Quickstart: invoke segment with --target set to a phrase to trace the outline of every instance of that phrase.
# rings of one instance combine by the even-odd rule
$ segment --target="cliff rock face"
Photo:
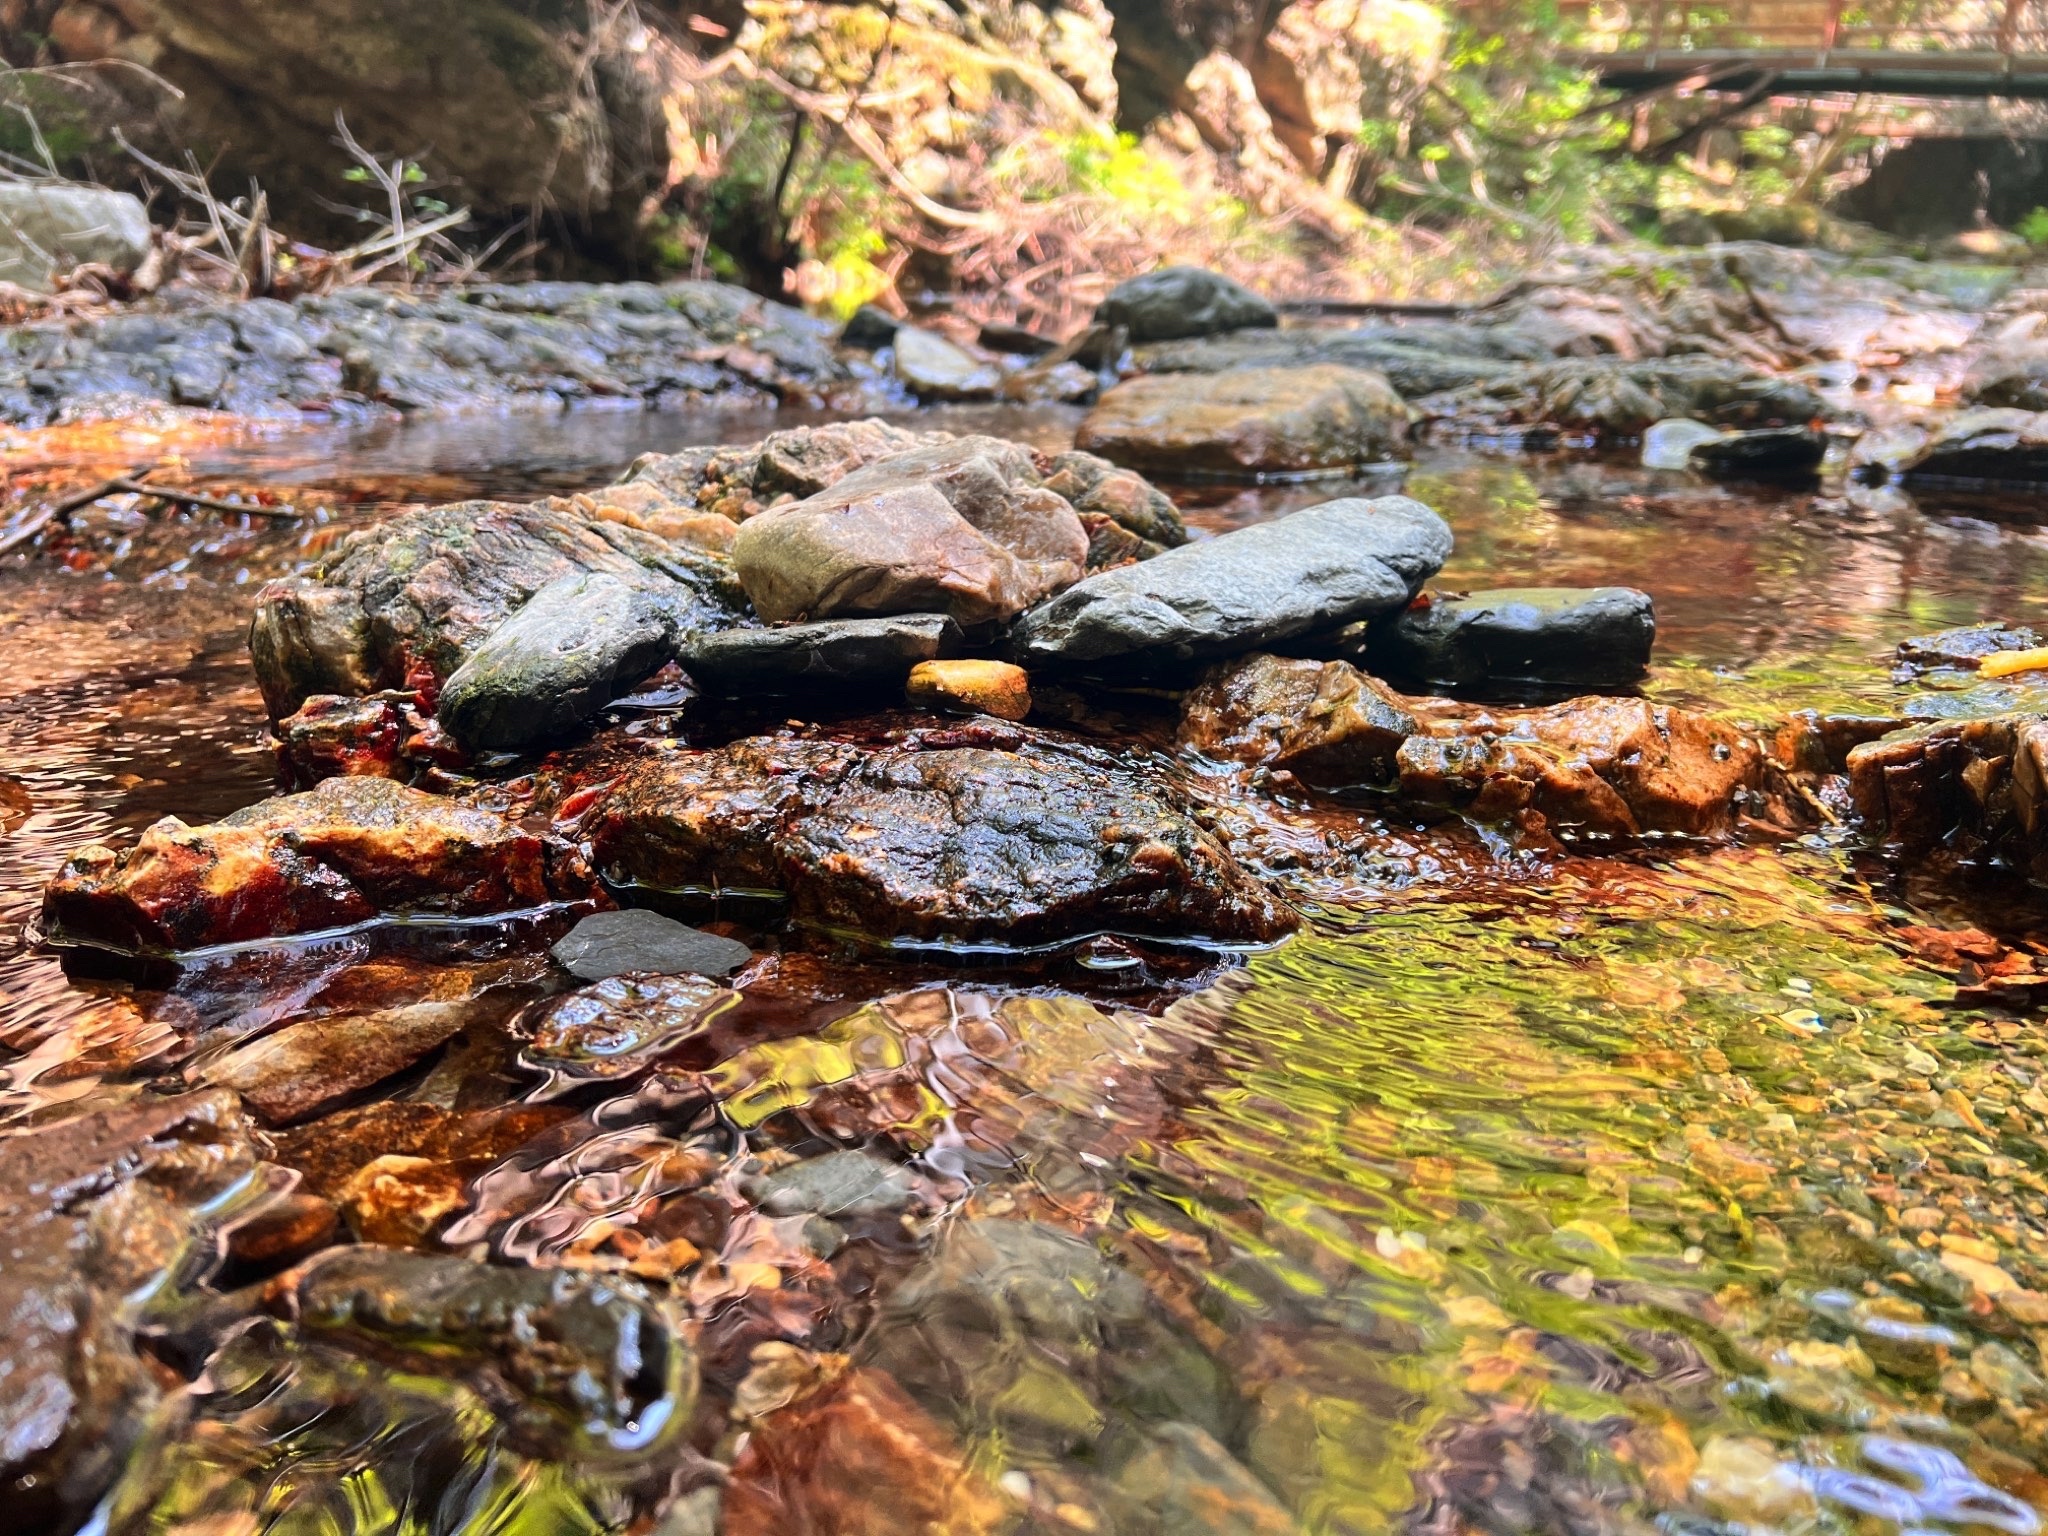
[[[0,33],[41,31],[64,62],[117,59],[143,66],[184,94],[174,103],[136,71],[107,71],[100,77],[139,107],[159,107],[166,138],[220,164],[223,190],[256,176],[284,214],[315,216],[320,196],[342,199],[347,160],[335,142],[337,112],[360,142],[381,154],[417,158],[435,179],[459,182],[458,196],[481,212],[499,214],[546,209],[602,240],[629,228],[635,207],[668,169],[658,91],[634,62],[638,23],[629,8],[613,25],[594,28],[583,0],[61,0],[13,0],[0,7]]]
[[[977,0],[925,8],[809,3],[754,20],[738,4],[647,0],[615,7],[578,0],[0,0],[0,52],[9,64],[124,62],[37,109],[63,115],[66,144],[110,143],[111,123],[174,160],[193,149],[225,196],[259,180],[282,227],[347,241],[363,231],[334,214],[333,202],[376,202],[341,179],[351,163],[336,140],[336,115],[378,157],[417,160],[437,195],[500,227],[524,216],[573,235],[585,253],[623,265],[645,254],[649,218],[677,188],[747,176],[739,133],[764,105],[744,71],[703,70],[703,60],[731,46],[822,102],[872,77],[870,124],[897,163],[890,195],[958,198],[955,172],[1035,127],[1059,135],[1123,129],[1202,161],[1200,176],[1262,208],[1314,203],[1324,223],[1342,223],[1341,198],[1362,180],[1357,129],[1363,114],[1394,113],[1434,68],[1442,26],[1419,0]],[[98,124],[69,121],[89,95]]]

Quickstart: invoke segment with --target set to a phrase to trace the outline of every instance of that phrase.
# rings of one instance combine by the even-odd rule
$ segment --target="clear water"
[[[623,1262],[617,1227],[687,1237],[688,1256],[661,1279],[699,1331],[709,1405],[692,1444],[737,1469],[723,1496],[725,1531],[1589,1532],[1755,1528],[1861,1533],[2038,1531],[2048,1496],[2048,1043],[2033,1018],[1959,998],[1955,969],[1915,949],[1917,927],[1963,921],[1838,840],[1494,868],[1446,857],[1441,879],[1350,888],[1281,949],[1193,977],[940,972],[786,955],[751,972],[744,1007],[653,1075],[554,1098],[534,1149],[461,1165],[469,1208],[443,1238],[513,1263]],[[270,791],[262,709],[240,649],[252,589],[396,504],[596,485],[641,451],[758,435],[773,419],[600,414],[289,439],[216,454],[209,469],[316,492],[328,509],[309,527],[139,526],[109,567],[12,561],[0,576],[0,1114],[19,1126],[202,1068],[230,1040],[306,1008],[345,1007],[352,973],[425,992],[450,959],[347,945],[134,982],[73,978],[32,941],[39,886],[67,851],[174,815],[201,822]],[[1976,620],[2048,621],[2048,535],[2025,525],[1855,508],[1820,495],[1713,489],[1584,462],[1435,453],[1407,481],[1459,535],[1445,585],[1632,583],[1656,595],[1661,627],[1653,695],[1765,719],[1795,707],[1889,707],[1888,650],[1903,636]],[[550,1457],[508,1434],[471,1387],[257,1331],[240,1337],[154,1427],[106,1518],[113,1530],[383,1532],[643,1529],[666,1493],[708,1473]],[[1082,1327],[961,1328],[947,1306],[909,1317],[887,1299],[902,1278],[958,1253],[979,1221],[1025,1219],[1076,1236],[1142,1289],[1137,1316],[1079,1288]],[[869,1146],[918,1175],[912,1218],[851,1223],[831,1257],[750,1202],[744,1170],[836,1146]],[[917,1454],[874,1433],[804,1431],[802,1455],[769,1456],[775,1417],[725,1418],[776,1379],[772,1346],[795,1345],[812,1372],[890,1373],[911,1391]],[[378,1092],[468,1117],[551,1092],[485,1037]],[[1191,490],[1191,522],[1215,532],[1343,489]],[[288,1132],[279,1157],[308,1168],[355,1136],[339,1116]],[[950,418],[1052,446],[1072,420],[1051,412]],[[2024,949],[2033,919],[2008,905],[1969,914]],[[1394,863],[1411,870],[1429,841],[1406,832]]]

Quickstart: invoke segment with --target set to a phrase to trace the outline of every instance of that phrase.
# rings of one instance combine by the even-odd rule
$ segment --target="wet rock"
[[[564,504],[468,502],[405,513],[350,536],[314,575],[271,582],[259,594],[250,633],[250,653],[273,718],[289,715],[314,694],[357,694],[379,687],[427,688],[430,695],[542,588],[569,576],[609,576],[628,589],[650,594],[667,610],[676,635],[730,627],[744,611],[744,598],[723,560],[623,524],[585,516]]]
[[[1698,445],[1690,452],[1690,466],[1711,478],[1730,479],[1808,476],[1817,473],[1827,449],[1826,435],[1808,425],[1735,432]]]
[[[1931,670],[1949,669],[1973,671],[1989,656],[2039,648],[2045,643],[2037,631],[2025,626],[2010,626],[2002,622],[1951,629],[1902,641],[1897,648],[1895,678],[1903,680]]]
[[[1811,387],[1724,359],[1705,356],[1678,356],[1635,361],[1574,359],[1506,370],[1495,378],[1425,398],[1417,404],[1424,416],[1471,430],[1489,431],[1507,427],[1584,431],[1603,437],[1637,437],[1657,422],[1682,416],[1729,429],[1804,424],[1826,414],[1825,402]]]
[[[1185,699],[1178,737],[1182,744],[1210,758],[1279,767],[1318,788],[1384,786],[1394,779],[1401,744],[1420,728],[1402,696],[1348,664],[1256,655],[1214,667]]]
[[[893,339],[894,373],[907,389],[924,402],[952,402],[989,398],[1001,380],[996,368],[935,333],[907,325],[899,327]]]
[[[355,1172],[381,1155],[418,1156],[472,1175],[505,1159],[573,1113],[556,1105],[524,1104],[486,1110],[454,1111],[415,1101],[384,1100],[337,1112],[315,1121],[271,1133],[279,1161],[303,1175],[307,1194],[334,1200]]]
[[[231,1094],[205,1093],[137,1101],[0,1140],[0,1446],[0,1500],[19,1529],[70,1528],[82,1519],[117,1474],[159,1395],[156,1375],[136,1354],[132,1337],[145,1301],[165,1277],[203,1255],[201,1208],[251,1174],[256,1159]],[[185,1280],[204,1279],[204,1264],[181,1275]]]
[[[674,455],[643,455],[620,484],[596,495],[601,502],[628,491],[652,496],[667,509],[723,515],[738,523],[779,502],[816,496],[857,470],[904,452],[934,448],[956,440],[949,432],[912,432],[874,418],[789,429],[768,435],[757,444],[688,449]],[[1030,473],[1048,490],[1068,501],[1082,517],[1100,516],[1160,549],[1185,542],[1185,530],[1171,501],[1136,474],[1088,453],[1068,452],[1047,457],[1032,455]],[[1013,460],[1010,467],[1022,474],[1022,463]]]
[[[102,265],[123,276],[133,274],[151,252],[151,227],[146,209],[135,196],[99,187],[27,180],[0,184],[0,281],[47,293],[57,277],[85,264]]]
[[[423,1246],[434,1231],[446,1218],[467,1205],[467,1181],[457,1170],[429,1159],[388,1153],[371,1161],[352,1175],[339,1192],[340,1210],[357,1242],[400,1247]]]
[[[2037,880],[2048,878],[2048,716],[2006,715],[1989,718],[1939,722],[1914,728],[1855,748],[1848,756],[1851,796],[1866,830],[1889,845],[1913,854],[1942,849],[1959,858],[2006,864]]]
[[[1004,619],[1081,576],[1088,540],[1071,504],[1043,487],[1031,452],[995,438],[968,437],[904,453],[854,472],[815,497],[760,513],[744,523],[733,550],[733,563],[757,611],[769,621],[942,612],[965,624]]]
[[[735,940],[705,932],[644,908],[593,913],[583,918],[550,950],[557,962],[576,977],[591,982],[632,972],[662,975],[686,973],[723,978],[752,960],[750,947]]]
[[[1433,511],[1410,498],[1391,497],[1332,501],[1091,577],[1023,616],[1012,632],[1013,649],[1025,665],[1147,665],[1212,659],[1399,610],[1443,563],[1451,548],[1450,530]]]
[[[294,1262],[331,1244],[339,1223],[339,1212],[329,1200],[298,1190],[277,1198],[249,1218],[236,1224],[226,1235],[228,1259],[235,1264],[247,1266],[281,1266]]]
[[[1169,1423],[1148,1427],[1143,1447],[1117,1473],[1113,1497],[1122,1515],[1117,1529],[1157,1536],[1299,1536],[1303,1529],[1270,1490],[1209,1433],[1194,1424]]]
[[[1479,820],[1500,820],[1530,809],[1542,815],[1552,831],[1565,838],[1631,838],[1654,834],[1706,837],[1726,835],[1746,811],[1763,808],[1767,765],[1756,741],[1714,717],[1636,699],[1585,698],[1541,710],[1487,710],[1435,718],[1402,744],[1397,759],[1399,795],[1414,805],[1448,807]]]
[[[1152,375],[1127,380],[1105,393],[1077,430],[1076,447],[1133,468],[1179,474],[1305,474],[1339,470],[1406,455],[1407,409],[1382,376],[1361,370],[1323,365],[1289,369],[1248,369],[1213,375]]]
[[[767,1214],[778,1216],[817,1214],[838,1220],[888,1214],[908,1207],[919,1200],[918,1182],[909,1170],[863,1151],[839,1151],[805,1159],[754,1180],[745,1190]]]
[[[2048,481],[2048,414],[2014,409],[1983,408],[1962,412],[1938,428],[1917,451],[1903,458],[1896,470],[1902,479],[1959,479],[2028,482]]]
[[[982,713],[1017,722],[1027,717],[1032,709],[1028,674],[1021,668],[1000,661],[965,659],[921,662],[911,670],[905,689],[909,703],[929,709],[968,713]]]
[[[606,703],[673,658],[680,626],[690,620],[690,602],[677,603],[680,592],[602,572],[577,572],[550,581],[476,646],[442,686],[437,715],[458,741],[469,750],[516,750],[559,735],[595,715]]]
[[[305,1334],[376,1352],[422,1370],[465,1372],[537,1454],[646,1454],[675,1436],[687,1422],[698,1382],[695,1355],[668,1307],[629,1279],[564,1271],[500,1267],[448,1256],[366,1247],[336,1249],[302,1270],[292,1299],[297,1320]]]
[[[1717,1435],[1703,1446],[1690,1489],[1691,1497],[1711,1513],[1724,1519],[1772,1526],[1813,1514],[1816,1503],[1807,1481],[1797,1464],[1781,1460],[1767,1443],[1753,1439]]]
[[[1057,341],[1022,326],[1003,322],[986,322],[979,327],[977,342],[988,350],[1013,356],[1040,357],[1058,350],[1060,345]]]
[[[766,394],[816,401],[852,384],[850,371],[835,353],[831,324],[732,287],[703,281],[669,284],[481,284],[429,294],[360,286],[284,302],[184,299],[173,314],[121,310],[102,316],[66,316],[10,329],[11,346],[0,350],[0,416],[25,425],[134,413],[138,403],[175,402],[295,420],[308,410],[360,413],[366,401],[415,413],[544,408],[597,399],[658,405],[721,397],[760,401]]]
[[[528,1065],[578,1079],[617,1078],[639,1071],[649,1060],[702,1033],[719,1013],[732,1006],[739,995],[700,975],[640,974],[611,975],[592,986],[550,1000],[523,1017],[515,1029],[528,1040],[523,1058]]]
[[[1030,945],[1056,943],[1103,931],[1239,942],[1275,938],[1293,925],[1290,915],[1193,822],[1171,788],[1096,749],[1008,725],[961,741],[970,726],[869,749],[834,742],[758,737],[710,752],[676,753],[632,770],[596,810],[586,829],[601,866],[615,879],[669,889],[748,888],[786,892],[794,920],[821,928],[888,939]]]
[[[856,309],[841,331],[839,341],[842,346],[872,352],[889,345],[897,335],[903,324],[897,317],[872,304],[863,304]]]
[[[1278,313],[1268,301],[1232,280],[1199,267],[1171,266],[1119,283],[1098,306],[1094,318],[1098,324],[1124,330],[1133,344],[1213,335],[1243,329],[1277,327]]]
[[[1381,672],[1445,691],[1503,686],[1512,689],[1602,689],[1626,687],[1640,680],[1648,670],[1656,629],[1652,599],[1645,593],[1629,587],[1590,588],[1519,588],[1456,594],[1433,593],[1364,635],[1364,656]]]
[[[951,1435],[882,1371],[856,1367],[812,1392],[753,1421],[746,1445],[734,1465],[725,1501],[723,1536],[781,1536],[792,1531],[833,1532],[837,1536],[893,1536],[912,1531],[939,1536],[996,1536],[1015,1527],[1017,1510],[972,1464]]]
[[[360,1092],[410,1068],[482,1015],[472,1002],[429,1001],[365,1014],[293,1022],[251,1043],[239,1047],[204,1070],[203,1082],[236,1090],[267,1124],[291,1124],[340,1105]]]
[[[860,1359],[887,1371],[922,1403],[944,1407],[968,1422],[994,1425],[1017,1444],[1047,1451],[1089,1446],[1104,1435],[1111,1409],[1143,1392],[1151,1409],[1210,1427],[1219,1419],[1215,1377],[1184,1357],[1186,1349],[1149,1317],[1144,1287],[1091,1243],[1037,1222],[985,1218],[957,1221],[945,1228],[931,1257],[884,1299]]]
[[[385,698],[357,698],[335,695],[315,695],[276,726],[282,776],[288,783],[305,788],[334,776],[405,777],[400,750],[408,727],[396,704]]]
[[[1143,374],[1214,373],[1250,368],[1296,368],[1330,364],[1382,374],[1404,399],[1500,381],[1516,373],[1524,364],[1548,357],[1547,349],[1506,338],[1494,329],[1438,325],[1403,327],[1380,325],[1350,329],[1315,327],[1275,331],[1242,331],[1217,337],[1144,345],[1134,349],[1133,360]]]
[[[853,684],[893,683],[918,664],[956,655],[964,642],[959,626],[945,614],[912,614],[876,618],[834,619],[764,628],[736,629],[698,637],[684,646],[680,661],[693,680],[711,691],[737,696]]]
[[[1685,418],[1674,418],[1654,423],[1643,432],[1640,461],[1645,468],[1681,472],[1692,467],[1691,455],[1694,449],[1717,442],[1727,434],[1721,429]]]
[[[213,824],[192,828],[172,817],[154,824],[126,853],[95,845],[73,855],[45,889],[43,911],[52,938],[131,950],[174,951],[356,924],[384,913],[417,912],[467,916],[529,908],[554,899],[581,899],[589,889],[569,863],[551,856],[539,838],[486,811],[376,778],[334,778],[309,791],[266,800]]]

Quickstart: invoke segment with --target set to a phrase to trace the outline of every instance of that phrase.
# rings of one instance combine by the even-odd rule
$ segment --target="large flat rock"
[[[1093,666],[1206,660],[1264,647],[1304,634],[1398,611],[1443,563],[1453,546],[1449,528],[1435,512],[1409,497],[1335,500],[1091,577],[1024,615],[1012,632],[1014,650],[1025,665]]]
[[[672,754],[633,770],[605,799],[586,829],[599,867],[616,880],[667,889],[762,889],[785,893],[794,921],[877,940],[1032,946],[1059,943],[1103,932],[1232,943],[1269,941],[1293,927],[1293,916],[1195,822],[1164,773],[1148,774],[1109,753],[1025,728],[988,726],[915,734],[879,747],[787,737],[755,737],[712,751]]]
[[[1214,374],[1161,374],[1130,379],[1106,392],[1077,431],[1077,448],[1137,469],[1171,474],[1286,475],[1331,472],[1406,455],[1408,411],[1390,384],[1379,373],[1332,364],[1299,367],[1249,368]]]

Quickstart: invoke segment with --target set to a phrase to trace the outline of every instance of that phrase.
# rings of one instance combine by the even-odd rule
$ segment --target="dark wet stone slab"
[[[1024,946],[1058,943],[1104,931],[1230,942],[1265,941],[1292,928],[1292,916],[1195,823],[1169,783],[1101,750],[1019,727],[977,725],[910,735],[882,746],[757,736],[714,751],[670,754],[631,771],[597,808],[587,828],[599,864],[612,878],[668,889],[753,889],[786,892],[792,917],[808,925],[881,939]]]
[[[1475,689],[1490,685],[1542,689],[1605,689],[1631,686],[1647,673],[1657,628],[1651,596],[1630,587],[1589,588],[1521,588],[1430,595],[1397,615],[1362,632],[1355,627],[1331,636],[1325,650],[1303,641],[1298,648],[1372,667],[1375,671],[1437,689]]]
[[[1451,553],[1451,533],[1437,513],[1405,496],[1335,500],[1090,577],[1024,615],[1012,630],[1013,649],[1022,663],[1077,667],[1187,663],[1260,648],[1303,634],[1393,612],[1403,607]]]
[[[1710,477],[1720,479],[1805,477],[1817,473],[1827,450],[1827,435],[1806,424],[1733,433],[1693,447],[1688,457],[1692,468]]]
[[[1250,328],[1277,327],[1278,313],[1268,300],[1223,275],[1191,266],[1170,266],[1119,283],[1096,308],[1096,323],[1122,329],[1131,342],[1151,342],[1212,335]]]
[[[217,1092],[141,1100],[0,1140],[0,1466],[0,1502],[16,1529],[71,1528],[112,1481],[160,1394],[157,1377],[135,1352],[133,1336],[146,1297],[188,1256],[203,1225],[200,1209],[254,1169],[257,1157],[232,1095]]]
[[[695,928],[643,908],[590,914],[582,919],[550,951],[559,964],[580,979],[594,981],[631,972],[662,974],[690,973],[713,977],[727,976],[752,960],[753,951],[741,942]]]
[[[686,1425],[698,1382],[695,1353],[667,1305],[627,1278],[490,1265],[450,1256],[357,1246],[335,1250],[301,1271],[292,1299],[303,1332],[434,1372],[453,1368],[470,1374],[517,1432],[538,1450],[644,1454],[678,1435]]]
[[[692,679],[711,691],[735,695],[826,687],[851,683],[898,685],[917,663],[957,655],[964,644],[960,628],[945,614],[907,614],[881,618],[841,619],[766,628],[736,629],[697,637],[685,645],[679,660]]]

